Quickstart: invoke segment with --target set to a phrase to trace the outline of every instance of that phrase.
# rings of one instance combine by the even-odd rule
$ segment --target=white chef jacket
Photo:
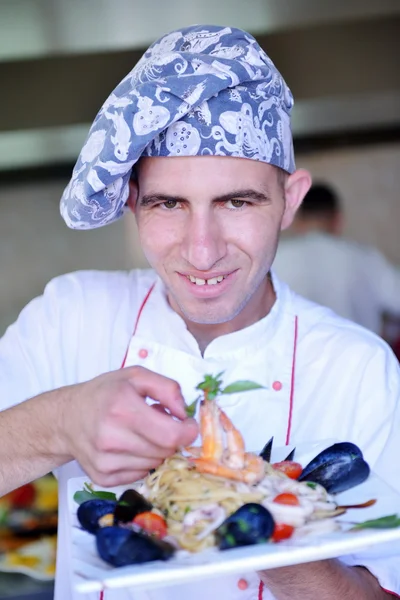
[[[318,231],[313,231],[303,235],[299,235],[289,238],[283,238],[280,242],[273,267],[279,277],[299,294],[319,304],[329,307],[342,317],[352,320],[376,333],[381,334],[382,312],[387,311],[400,316],[400,269],[390,263],[379,250]]]
[[[226,383],[239,379],[252,379],[263,385],[265,389],[222,397],[220,403],[242,432],[248,448],[258,451],[273,434],[276,446],[334,438],[355,442],[360,446],[371,466],[385,479],[400,490],[399,367],[387,345],[373,334],[300,297],[273,277],[277,299],[270,313],[260,321],[242,330],[219,337],[210,343],[202,356],[196,342],[183,321],[168,305],[162,283],[151,270],[129,272],[79,272],[59,277],[49,283],[43,296],[32,301],[22,312],[16,323],[9,328],[0,343],[0,402],[3,409],[44,391],[93,378],[101,373],[120,368],[125,356],[125,365],[138,364],[178,380],[189,403],[195,398],[195,386],[205,373],[223,372]],[[203,600],[207,597],[231,600],[255,600],[259,599],[259,579],[255,573],[244,573],[237,576],[225,576],[199,582],[149,591],[127,590],[105,590],[103,600]],[[56,600],[99,600],[99,594],[78,595],[73,592],[70,578],[66,511],[68,478],[81,475],[80,467],[74,462],[58,469],[59,485],[59,531],[56,588]],[[348,564],[366,565],[385,589],[400,593],[400,549],[380,547],[367,553],[342,558]],[[247,590],[239,589],[237,583],[240,576],[248,582]],[[265,589],[261,598],[270,600],[273,596]]]

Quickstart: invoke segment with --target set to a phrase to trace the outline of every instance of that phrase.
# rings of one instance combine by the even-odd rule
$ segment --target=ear
[[[312,181],[310,173],[304,169],[298,169],[286,179],[285,186],[285,208],[281,224],[281,230],[287,229],[292,223],[296,213],[304,197],[310,188]]]
[[[135,214],[137,201],[138,197],[138,187],[137,182],[131,179],[129,182],[129,194],[127,200],[127,204],[132,212]]]

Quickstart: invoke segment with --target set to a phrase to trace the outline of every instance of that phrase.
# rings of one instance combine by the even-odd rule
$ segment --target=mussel
[[[152,510],[153,506],[147,499],[134,489],[128,489],[119,497],[114,514],[116,523],[124,523],[131,522],[138,514]]]
[[[269,462],[271,461],[271,455],[273,444],[274,437],[272,436],[268,442],[265,445],[261,451],[259,455],[264,461]],[[294,460],[295,452],[296,448],[293,448],[286,458],[282,459],[285,461],[292,461]]]
[[[91,533],[95,533],[100,527],[99,520],[107,514],[114,515],[114,513],[117,503],[116,501],[99,499],[92,499],[84,502],[78,507],[77,513],[77,517],[82,528]],[[115,521],[112,515],[111,522]]]
[[[272,436],[268,442],[265,445],[261,451],[259,455],[264,461],[269,462],[270,462],[273,443],[273,441],[274,437]]]
[[[174,547],[168,543],[151,537],[147,535],[129,530],[122,527],[113,526],[99,529],[96,534],[96,542],[97,550],[101,558],[108,563],[116,567],[120,567],[128,565],[144,563],[157,560],[161,560],[165,561],[171,558],[175,551]]]
[[[338,493],[349,489],[363,482],[368,478],[370,471],[369,465],[363,458],[362,452],[355,444],[348,442],[341,442],[335,444],[324,450],[313,459],[303,470],[298,481],[308,481],[317,483],[321,485],[326,489],[328,493]]]
[[[246,503],[224,521],[215,532],[217,543],[220,550],[230,549],[236,547],[252,545],[267,542],[271,537],[273,533],[275,525],[272,515],[266,508],[259,504],[253,503]]]

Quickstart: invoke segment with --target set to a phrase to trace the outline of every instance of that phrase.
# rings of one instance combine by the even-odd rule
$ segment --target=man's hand
[[[393,597],[382,589],[377,580],[367,569],[360,567],[349,567],[337,560],[326,560],[263,571],[259,573],[260,578],[277,600],[355,600],[385,600]]]
[[[105,374],[87,382],[50,391],[37,396],[0,413],[0,496],[55,469],[66,462],[76,459],[94,482],[103,487],[129,483],[142,477],[181,447],[191,444],[198,435],[198,427],[195,421],[186,417],[184,400],[177,382],[140,367],[132,367]],[[146,396],[159,402],[152,406],[146,404]]]
[[[185,407],[179,384],[175,381],[141,367],[131,367],[102,375],[86,383],[70,387],[62,405],[60,429],[64,445],[63,454],[69,454],[76,459],[94,482],[99,485],[110,486],[129,483],[142,477],[181,447],[191,444],[198,435],[197,423],[192,419],[186,418]],[[150,407],[145,401],[147,396],[160,403]]]

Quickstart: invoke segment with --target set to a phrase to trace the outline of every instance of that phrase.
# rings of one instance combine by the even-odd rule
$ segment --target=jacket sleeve
[[[76,329],[79,318],[79,290],[68,275],[53,279],[46,287],[43,295],[32,300],[21,312],[16,322],[9,327],[0,341],[0,410],[3,410],[45,391],[66,385],[70,378],[63,357],[66,353],[76,357],[78,337]]]

